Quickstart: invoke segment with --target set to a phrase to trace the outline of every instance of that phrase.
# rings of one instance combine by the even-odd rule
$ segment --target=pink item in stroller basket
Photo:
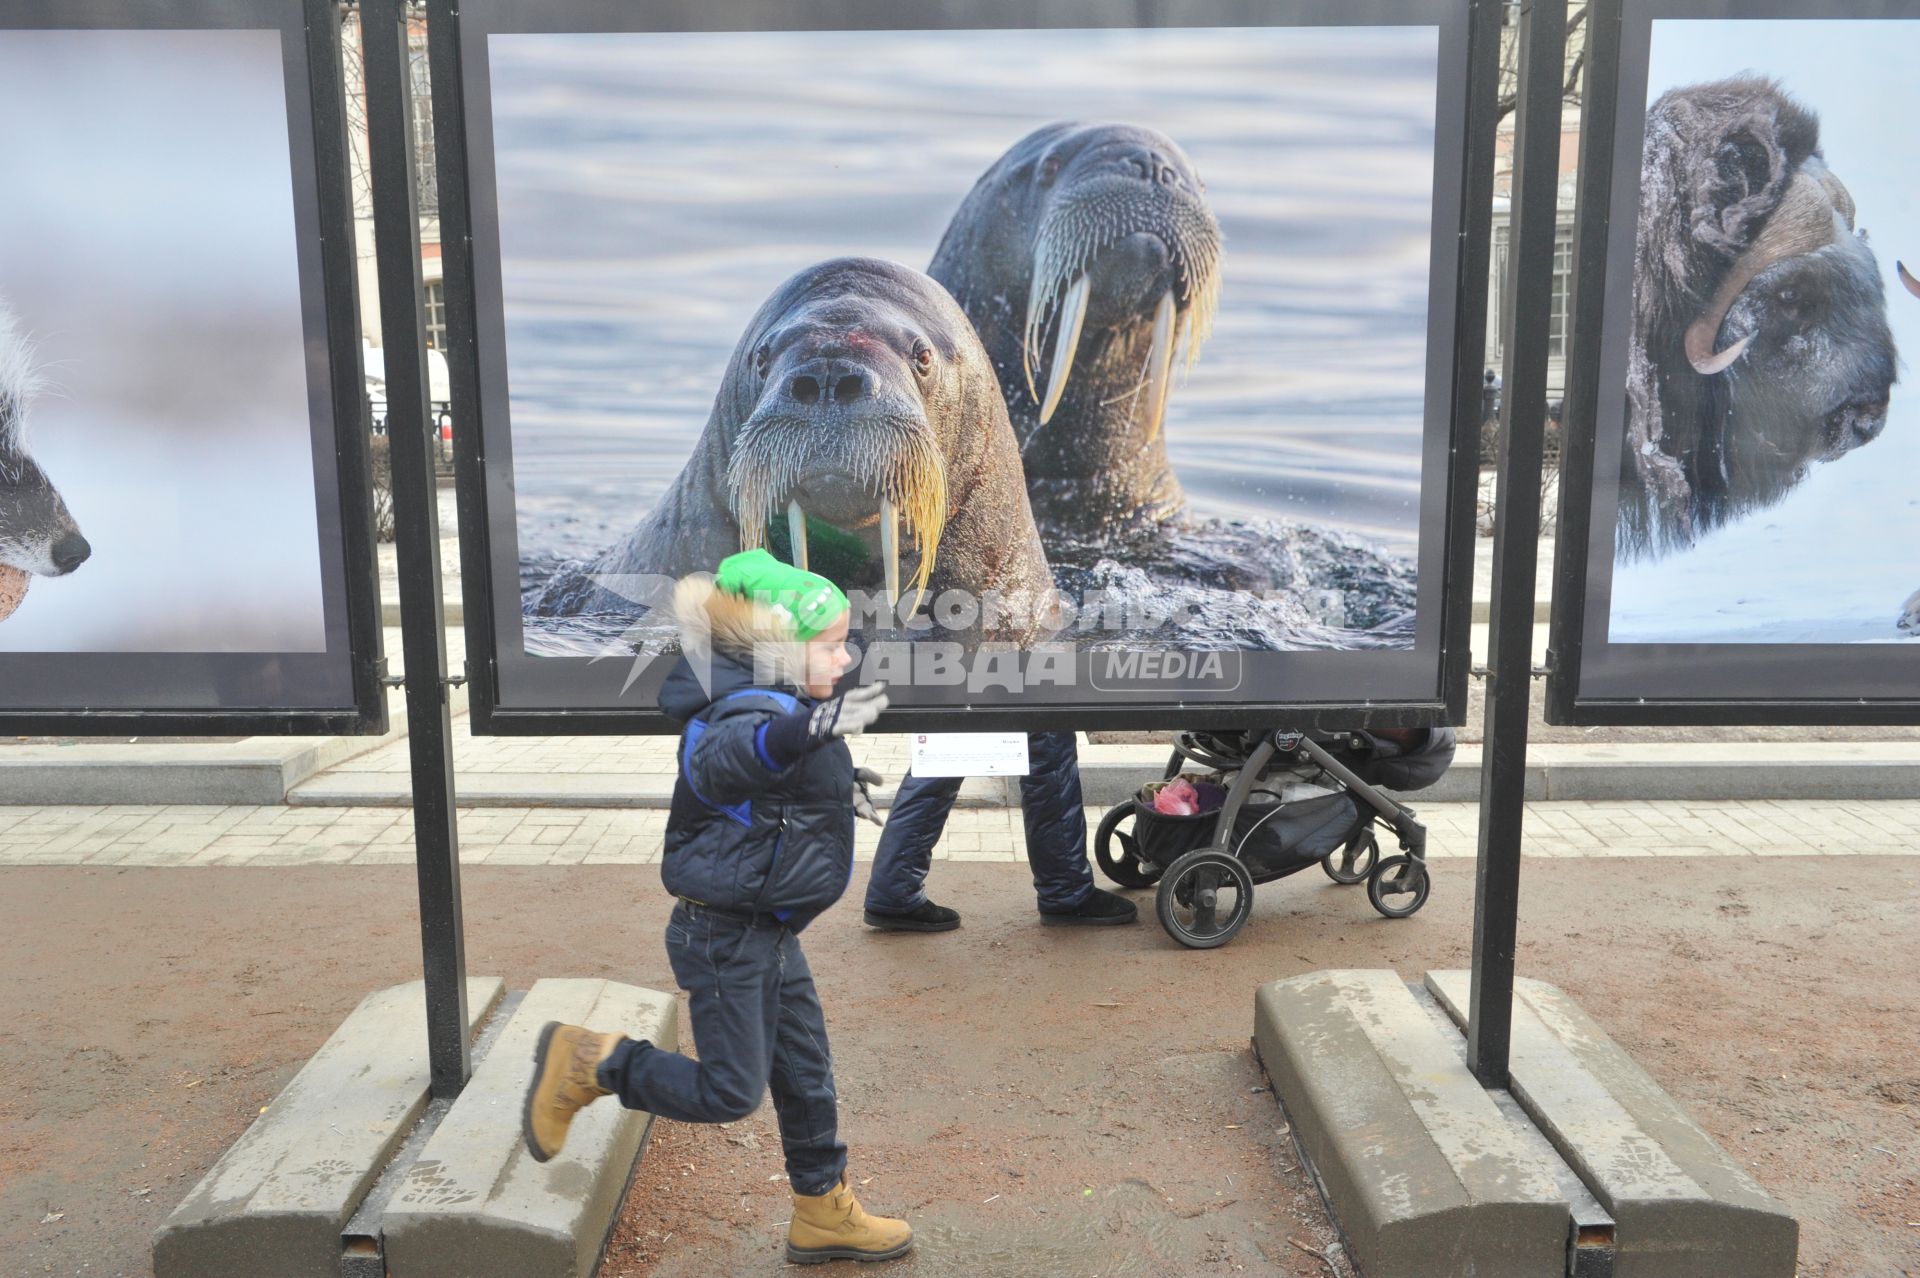
[[[1192,784],[1183,777],[1169,782],[1155,794],[1153,804],[1155,811],[1169,815],[1189,816],[1199,813],[1199,796]]]

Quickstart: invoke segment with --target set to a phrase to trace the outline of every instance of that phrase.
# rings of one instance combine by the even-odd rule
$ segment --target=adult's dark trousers
[[[689,1015],[699,1061],[631,1038],[621,1043],[599,1067],[599,1082],[628,1107],[683,1122],[710,1123],[737,1121],[752,1115],[771,1086],[791,1188],[814,1197],[831,1192],[845,1170],[846,1148],[837,1138],[837,1099],[823,1014],[806,957],[793,930],[769,920],[751,922],[683,902],[672,911],[666,933],[667,951],[677,983],[689,993]]]
[[[1087,835],[1075,736],[1073,732],[1037,732],[1028,734],[1029,770],[1020,783],[1026,853],[1041,911],[1068,911],[1080,906],[1094,889],[1093,875],[1087,860]],[[880,913],[908,913],[926,901],[924,886],[933,852],[960,789],[962,778],[909,776],[902,780],[881,835],[870,876],[865,907]]]

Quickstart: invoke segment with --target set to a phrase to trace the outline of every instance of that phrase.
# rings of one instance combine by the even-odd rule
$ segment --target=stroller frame
[[[1129,887],[1156,886],[1156,911],[1168,935],[1190,948],[1214,948],[1232,939],[1250,914],[1253,885],[1286,876],[1319,862],[1333,881],[1346,885],[1366,882],[1370,901],[1381,914],[1394,918],[1410,916],[1425,904],[1429,886],[1426,858],[1427,832],[1412,809],[1366,781],[1328,749],[1352,740],[1348,733],[1281,730],[1263,732],[1245,758],[1222,752],[1208,733],[1182,732],[1176,737],[1163,779],[1177,778],[1189,763],[1232,778],[1213,823],[1211,843],[1183,853],[1134,881],[1117,871],[1107,845],[1128,813],[1145,820],[1149,814],[1135,798],[1109,811],[1096,842],[1096,859],[1109,877]],[[1245,831],[1238,826],[1247,804],[1276,764],[1310,765],[1356,799],[1366,822],[1349,838],[1340,870],[1332,865],[1333,851],[1259,876],[1245,862],[1243,852],[1262,825],[1292,805],[1284,800]],[[1404,855],[1380,860],[1375,828],[1390,828]],[[1233,905],[1223,921],[1215,911],[1224,887],[1233,890]]]

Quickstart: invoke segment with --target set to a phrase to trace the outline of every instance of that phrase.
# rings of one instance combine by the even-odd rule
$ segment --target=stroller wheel
[[[1423,907],[1430,890],[1430,879],[1425,865],[1407,856],[1395,856],[1379,863],[1367,881],[1367,892],[1370,902],[1379,913],[1390,918],[1408,917]]]
[[[1369,825],[1356,834],[1342,847],[1321,862],[1323,870],[1333,882],[1343,885],[1354,885],[1366,880],[1373,871],[1379,855],[1379,844],[1374,829]]]
[[[1254,884],[1249,870],[1235,855],[1215,846],[1186,853],[1172,863],[1161,878],[1156,895],[1156,911],[1165,931],[1188,948],[1214,948],[1228,943],[1250,916]]]
[[[1096,862],[1107,877],[1121,887],[1137,889],[1151,887],[1161,878],[1162,868],[1140,856],[1138,839],[1132,828],[1124,828],[1136,814],[1134,804],[1127,802],[1117,806],[1107,812],[1098,826],[1094,841],[1094,854]]]

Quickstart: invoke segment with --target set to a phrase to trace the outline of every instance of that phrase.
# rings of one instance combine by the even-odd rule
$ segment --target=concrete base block
[[[1515,985],[1510,1056],[1511,1091],[1616,1220],[1614,1278],[1792,1278],[1796,1271],[1797,1223],[1558,987],[1522,978]],[[1466,1024],[1471,975],[1465,971],[1428,972],[1425,982],[1458,1025]]]
[[[555,1020],[622,1032],[669,1049],[677,1045],[677,1004],[668,995],[611,981],[547,979],[533,985],[425,1147],[383,1214],[384,1254],[392,1278],[462,1278],[476,1274],[510,1274],[518,1278],[580,1278],[593,1272],[652,1121],[650,1114],[622,1109],[611,1097],[590,1106],[573,1120],[563,1152],[548,1164],[535,1163],[522,1144],[522,1108],[535,1042],[544,1023]]]
[[[246,1275],[250,1278],[333,1278],[341,1267],[341,1229],[426,1105],[429,1083],[424,985],[419,980],[370,994],[157,1230],[153,1254],[155,1278],[206,1278],[210,1275]],[[499,978],[470,978],[466,985],[470,1026],[482,1020],[503,995]]]
[[[1366,1278],[1432,1278],[1445,1273],[1479,1278],[1538,1278],[1565,1273],[1571,1213],[1548,1160],[1521,1141],[1480,1084],[1467,1071],[1458,1049],[1394,971],[1334,969],[1265,984],[1256,993],[1255,1047],[1347,1237],[1351,1253]]]

